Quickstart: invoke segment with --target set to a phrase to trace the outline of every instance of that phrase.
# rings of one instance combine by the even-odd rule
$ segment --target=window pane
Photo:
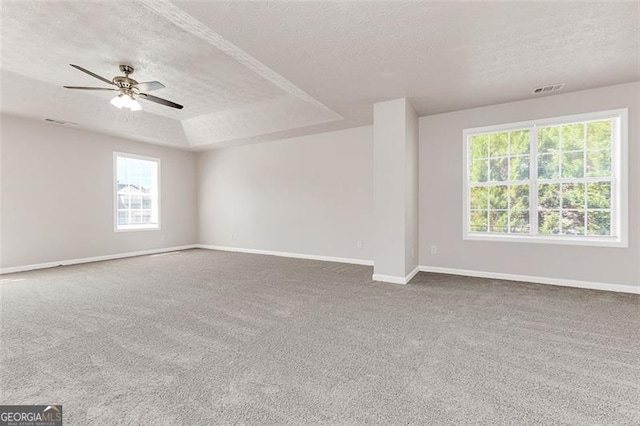
[[[585,185],[581,183],[571,183],[567,184],[562,184],[562,209],[584,209],[585,199]]]
[[[513,233],[526,234],[530,232],[529,211],[527,210],[516,210],[510,212],[510,232]]]
[[[510,174],[509,179],[513,181],[522,180],[528,180],[530,176],[529,175],[529,170],[530,156],[520,156],[518,157],[509,157],[510,165],[509,172]]]
[[[119,209],[124,208],[128,208],[129,202],[129,195],[127,194],[119,194],[117,198],[118,203],[118,207]]]
[[[123,225],[127,223],[128,217],[128,212],[126,211],[118,211],[118,225]]]
[[[560,230],[560,211],[541,211],[538,213],[539,229],[539,234],[559,234]]]
[[[578,150],[580,151],[584,150],[584,124],[580,123],[576,124],[562,126],[562,151],[568,151]]]
[[[530,134],[528,130],[519,131],[511,132],[510,137],[510,155],[525,154],[529,154],[530,150]]]
[[[611,215],[609,211],[597,211],[587,210],[587,235],[601,235],[603,236],[610,235],[611,225]]]
[[[491,209],[508,209],[508,193],[507,186],[500,186],[496,186],[490,187],[489,196],[489,203]]]
[[[515,210],[525,210],[529,208],[529,185],[518,185],[516,186],[511,186],[509,190],[510,202],[510,209]]]
[[[555,179],[559,177],[559,154],[540,154],[538,160],[538,177],[541,179]]]
[[[140,195],[136,194],[130,196],[130,208],[135,209],[140,209],[142,206],[142,199]]]
[[[508,177],[508,158],[490,158],[490,181],[506,181]]]
[[[489,147],[490,157],[508,156],[509,137],[509,133],[497,133],[490,135],[490,140]]]
[[[611,149],[612,120],[605,120],[603,121],[599,121],[587,123],[587,149]]]
[[[133,224],[142,224],[142,218],[141,214],[137,211],[132,211],[131,214],[131,218],[130,223]]]
[[[490,232],[501,233],[508,233],[508,211],[490,211],[489,218]]]
[[[152,200],[151,196],[145,195],[142,200],[143,201],[142,208],[145,209],[151,209],[152,205]]]
[[[539,129],[538,136],[538,152],[542,154],[547,153],[555,152],[559,150],[560,143],[559,142],[560,138],[559,135],[559,127],[543,127]]]
[[[609,149],[605,151],[587,151],[587,163],[586,172],[588,177],[609,177],[611,174],[611,153]]]
[[[472,187],[470,190],[470,208],[473,210],[487,209],[488,205],[488,195],[489,187]]]
[[[475,232],[488,232],[488,210],[479,210],[477,211],[472,211],[470,218],[470,231]]]
[[[482,159],[488,157],[488,135],[476,135],[471,138],[471,156],[470,154],[471,159]]]
[[[475,160],[471,162],[470,177],[470,182],[486,182],[488,177],[488,160]]]
[[[611,183],[607,182],[599,182],[595,183],[591,183],[587,184],[587,208],[602,208],[607,209],[611,207]]]
[[[562,210],[562,230],[563,234],[572,235],[584,235],[585,231],[585,217],[584,210]]]
[[[539,186],[538,191],[538,205],[540,209],[556,209],[560,207],[560,184],[544,184]]]
[[[562,157],[562,178],[576,178],[583,177],[584,173],[584,155],[583,151],[579,151],[575,152],[563,152]]]

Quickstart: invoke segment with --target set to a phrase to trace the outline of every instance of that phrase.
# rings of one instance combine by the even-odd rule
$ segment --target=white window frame
[[[150,231],[161,230],[161,160],[158,158],[123,152],[113,152],[113,216],[114,232]],[[158,224],[143,224],[121,225],[118,224],[118,197],[117,162],[118,157],[121,157],[156,162],[157,166],[157,205]]]
[[[619,109],[549,118],[505,124],[463,129],[463,240],[470,240],[504,242],[517,242],[592,246],[605,247],[628,247],[628,108]],[[475,232],[469,231],[470,218],[469,181],[469,144],[472,136],[481,134],[530,129],[530,183],[533,195],[530,195],[530,218],[531,230],[537,229],[537,192],[539,183],[537,181],[537,132],[539,127],[568,124],[587,121],[604,120],[613,118],[612,139],[612,156],[611,160],[612,176],[612,236],[581,236],[522,234],[506,234]]]

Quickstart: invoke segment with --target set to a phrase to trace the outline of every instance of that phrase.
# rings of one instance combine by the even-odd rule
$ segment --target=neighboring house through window
[[[627,110],[624,109],[464,130],[464,239],[518,241],[615,246],[627,246]]]
[[[115,181],[115,231],[160,229],[159,204],[159,183],[160,163],[159,159],[151,158],[130,154],[115,152],[114,157]]]

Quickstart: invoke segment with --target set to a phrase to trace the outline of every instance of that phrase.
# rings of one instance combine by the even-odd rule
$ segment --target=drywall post
[[[374,215],[374,280],[405,284],[417,273],[418,257],[418,118],[413,108],[406,98],[402,98],[374,104],[374,147],[373,151]]]

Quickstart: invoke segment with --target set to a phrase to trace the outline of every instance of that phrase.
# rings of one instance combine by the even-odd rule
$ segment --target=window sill
[[[468,233],[463,236],[463,240],[474,241],[508,242],[523,243],[571,245],[601,247],[608,247],[627,248],[628,244],[626,240],[618,237],[581,237],[559,236],[523,235],[480,234],[474,233]]]
[[[152,225],[122,225],[114,229],[114,232],[122,232],[143,231],[151,231],[160,230],[160,226],[156,224]]]

